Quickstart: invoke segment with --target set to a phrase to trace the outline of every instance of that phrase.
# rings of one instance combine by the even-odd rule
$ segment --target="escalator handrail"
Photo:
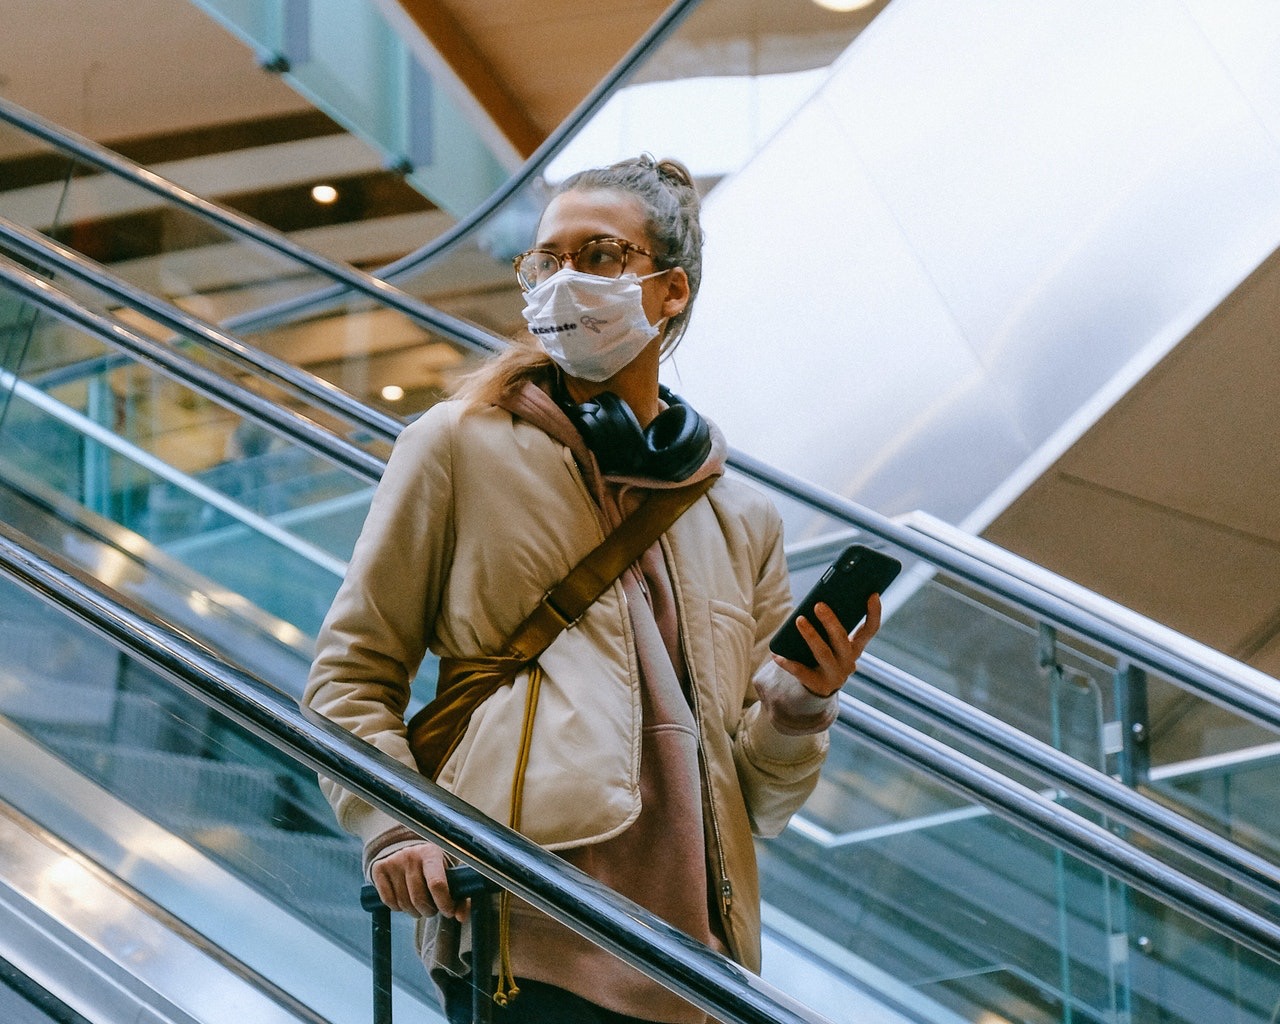
[[[445,335],[480,353],[494,353],[504,345],[495,335],[481,327],[445,313],[379,279],[342,262],[328,258],[302,246],[264,224],[197,195],[114,152],[0,97],[0,121],[5,121],[88,164],[146,190],[167,202],[182,207],[202,220],[216,224],[225,231],[266,248],[329,279],[340,282],[346,288],[399,311],[420,326]]]
[[[1163,902],[1188,917],[1217,931],[1270,960],[1280,962],[1280,922],[1251,910],[1049,798],[1009,778],[854,697],[842,693],[837,721],[896,759],[929,775],[958,793],[1086,863]]]
[[[116,276],[101,264],[47,236],[0,216],[0,236],[24,256],[48,267],[53,267],[87,284],[182,336],[210,348],[244,368],[259,372],[283,384],[333,415],[360,427],[384,441],[394,441],[405,425],[404,421],[375,409],[328,381],[243,342],[220,328]]]
[[[1055,788],[1072,794],[1082,803],[1109,818],[1150,835],[1183,856],[1280,905],[1280,867],[1275,864],[1117,780],[873,655],[864,654],[858,662],[858,677],[878,695],[903,708],[1009,762]]]
[[[181,352],[147,338],[110,316],[88,309],[55,286],[0,255],[0,282],[51,315],[84,331],[116,350],[122,350],[207,397],[216,399],[237,413],[267,425],[282,435],[348,470],[366,482],[376,483],[385,469],[384,460],[295,411],[281,407],[268,399],[230,381]]]
[[[339,579],[345,575],[347,563],[282,528],[273,522],[131,443],[100,424],[73,410],[0,367],[0,391],[10,391],[24,401],[68,426],[78,434],[91,439],[204,503],[219,510],[254,533],[266,537]]]
[[[1169,628],[991,542],[922,511],[914,511],[898,519],[902,524],[951,548],[971,555],[992,569],[1021,580],[1043,591],[1055,594],[1083,611],[1101,616],[1122,625],[1135,636],[1141,636],[1152,644],[1211,666],[1217,663],[1219,670],[1262,685],[1276,682],[1264,673]]]
[[[423,777],[319,715],[301,709],[283,692],[219,659],[208,650],[64,560],[0,522],[0,573],[77,620],[291,757],[351,790],[523,899],[603,946],[632,966],[667,985],[719,1019],[737,1024],[829,1024],[826,1019],[569,865],[561,859],[487,817]]]
[[[431,240],[415,251],[379,269],[374,276],[391,281],[420,269],[476,229],[537,176],[631,76],[642,62],[667,40],[702,0],[676,0],[571,113],[553,131],[517,171],[484,202],[451,229]]]
[[[744,1024],[816,1022],[820,1017],[581,872],[480,812],[317,714],[301,710],[279,690],[234,667],[52,553],[43,550],[6,525],[0,523],[0,573],[69,614],[282,751],[366,799],[520,897],[588,937],[723,1020]],[[894,757],[920,769],[1049,843],[1149,894],[1270,960],[1280,961],[1280,924],[1249,910],[1064,807],[852,697],[842,697],[838,720]]]
[[[1177,650],[1167,649],[1149,634],[1136,632],[1128,623],[1142,618],[1131,612],[1126,622],[1116,622],[1103,607],[1082,608],[1057,589],[1031,583],[941,539],[931,537],[822,488],[782,472],[741,451],[731,450],[727,460],[730,467],[775,491],[920,558],[951,575],[1037,615],[1043,621],[1067,629],[1142,666],[1155,671],[1202,697],[1280,732],[1280,682],[1187,639]]]

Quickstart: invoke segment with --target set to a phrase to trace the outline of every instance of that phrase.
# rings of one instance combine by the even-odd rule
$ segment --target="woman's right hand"
[[[375,861],[370,869],[371,879],[382,901],[393,910],[408,913],[416,917],[430,917],[437,913],[461,921],[466,921],[470,904],[469,900],[455,901],[449,891],[446,873],[447,862],[443,853],[437,845],[425,841],[406,846]]]

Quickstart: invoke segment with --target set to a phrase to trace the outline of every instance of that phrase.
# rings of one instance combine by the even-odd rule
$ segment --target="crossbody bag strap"
[[[552,589],[514,631],[499,654],[482,658],[441,658],[435,699],[415,714],[407,724],[408,742],[421,771],[433,779],[461,738],[475,709],[502,686],[511,683],[522,668],[536,661],[562,631],[572,625],[608,587],[656,541],[714,482],[714,476],[685,487],[654,492]]]
[[[534,661],[562,631],[577,621],[598,597],[652,546],[673,523],[713,485],[716,477],[709,477],[688,486],[654,492],[594,549],[558,584],[550,589],[533,611],[509,637],[503,655],[525,662]]]

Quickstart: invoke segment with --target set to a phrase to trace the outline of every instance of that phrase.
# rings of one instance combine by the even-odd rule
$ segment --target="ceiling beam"
[[[475,100],[486,112],[523,159],[529,157],[545,138],[545,134],[530,117],[527,111],[507,89],[501,77],[477,48],[452,13],[441,0],[397,0],[402,7]]]

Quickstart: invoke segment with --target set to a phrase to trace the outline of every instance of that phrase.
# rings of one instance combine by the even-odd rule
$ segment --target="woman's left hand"
[[[825,630],[825,636],[803,615],[797,621],[798,630],[809,646],[817,661],[817,666],[812,668],[774,654],[774,661],[793,676],[807,689],[820,696],[829,696],[839,690],[856,669],[858,659],[880,627],[882,607],[879,595],[872,595],[868,601],[866,617],[853,632],[847,632],[833,611],[825,604],[820,603],[815,608],[815,615]]]

